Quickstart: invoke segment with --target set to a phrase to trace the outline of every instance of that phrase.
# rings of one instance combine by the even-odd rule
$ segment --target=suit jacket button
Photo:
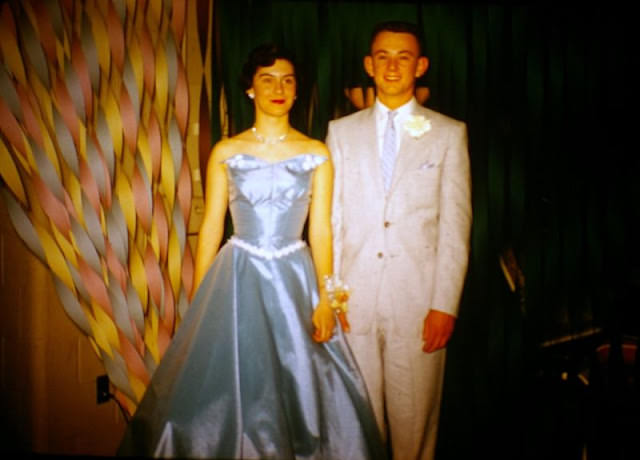
[[[377,255],[378,258],[382,258],[383,257],[383,253],[382,252],[378,252]]]
[[[392,224],[388,221],[385,221],[384,223],[384,227],[387,228]]]

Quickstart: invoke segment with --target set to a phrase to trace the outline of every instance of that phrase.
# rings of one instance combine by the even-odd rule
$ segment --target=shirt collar
[[[412,113],[417,102],[415,98],[411,98],[411,99],[401,106],[395,109],[397,113],[396,120],[403,119]],[[376,115],[377,117],[386,119],[390,110],[390,109],[383,104],[378,98],[376,98],[375,107]]]

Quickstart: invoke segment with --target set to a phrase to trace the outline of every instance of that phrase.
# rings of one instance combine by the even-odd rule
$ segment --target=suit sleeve
[[[471,203],[471,187],[470,166],[466,125],[461,123],[453,128],[450,134],[443,162],[441,185],[439,227],[434,289],[431,307],[457,317],[465,277],[468,265],[472,216]]]
[[[333,238],[333,273],[342,278],[341,268],[342,256],[342,233],[343,229],[342,214],[343,205],[342,196],[342,153],[339,147],[334,123],[330,122],[328,128],[326,143],[331,155],[334,168],[334,182],[332,204],[332,214],[331,218]]]

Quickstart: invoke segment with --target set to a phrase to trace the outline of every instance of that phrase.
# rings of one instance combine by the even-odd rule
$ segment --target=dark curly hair
[[[274,64],[277,59],[285,60],[291,63],[296,73],[296,64],[291,53],[276,44],[271,43],[267,43],[258,46],[251,51],[245,63],[242,68],[240,80],[243,90],[247,90],[253,86],[253,78],[259,67],[268,67]]]

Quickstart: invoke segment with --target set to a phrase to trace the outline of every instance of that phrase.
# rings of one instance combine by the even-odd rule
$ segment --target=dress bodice
[[[271,162],[246,154],[237,154],[225,160],[229,181],[229,206],[233,222],[234,232],[237,237],[256,246],[267,249],[278,249],[300,238],[308,212],[310,199],[312,170],[328,159],[320,155],[302,154],[281,161]]]

